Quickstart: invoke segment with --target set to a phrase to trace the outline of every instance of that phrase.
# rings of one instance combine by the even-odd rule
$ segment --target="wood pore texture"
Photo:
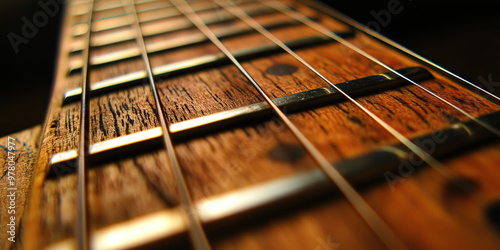
[[[466,196],[453,194],[446,188],[450,181],[431,168],[425,167],[395,184],[394,189],[384,182],[357,189],[362,196],[410,249],[497,249],[500,245],[499,235],[484,217],[484,208],[500,198],[500,173],[497,169],[500,145],[496,142],[467,150],[444,161],[445,166],[458,175],[470,180],[478,186],[477,195]],[[23,197],[30,197],[26,210],[22,199],[17,210],[22,225],[14,249],[37,249],[75,235],[77,178],[72,174],[46,179],[51,155],[77,148],[79,131],[79,102],[62,105],[63,93],[80,85],[81,76],[78,72],[68,75],[68,62],[82,54],[69,54],[71,43],[83,37],[71,37],[72,24],[86,19],[71,17],[73,5],[68,5],[60,51],[58,71],[46,124],[19,135],[26,140],[26,149],[37,154],[26,155],[26,177],[23,181]],[[275,118],[263,121],[247,121],[243,125],[173,143],[193,201],[316,168],[315,164],[282,122]],[[216,249],[385,249],[382,243],[340,193],[299,207],[283,207],[282,212],[253,218],[220,231],[208,232],[212,246]],[[163,148],[151,152],[141,153],[90,167],[88,171],[88,205],[91,231],[177,205],[179,201],[175,182]],[[259,102],[264,100],[234,65],[226,64],[187,72],[177,75],[156,76],[160,98],[169,123],[183,121]],[[357,156],[385,145],[396,143],[396,139],[348,100],[287,115],[330,162]],[[406,137],[411,138],[451,126],[453,116],[465,122],[469,119],[416,86],[410,85],[355,99]],[[92,144],[159,126],[152,94],[147,84],[140,84],[110,93],[92,97],[90,101],[90,134]],[[272,98],[280,97],[324,86],[325,82],[286,53],[276,53],[242,61],[242,65]],[[387,70],[336,42],[296,49],[297,53],[334,84],[386,72]],[[428,68],[436,78],[420,84],[476,117],[498,110],[498,106]],[[423,65],[357,31],[349,41],[395,69]],[[220,52],[209,42],[149,55],[152,67],[195,57]],[[95,82],[146,68],[140,57],[127,60],[91,68],[90,81]],[[303,14],[319,18],[318,22],[334,31],[348,31],[350,27],[296,1],[283,1]],[[231,50],[272,43],[257,32],[221,40]],[[303,24],[271,30],[273,34],[284,41],[320,34]],[[91,49],[92,56],[137,46],[134,40]],[[270,74],[268,68],[279,64],[293,65],[298,70],[285,75]],[[195,27],[188,30],[145,38],[147,44],[161,39],[199,32]],[[256,17],[257,21],[268,23],[274,19],[287,19],[282,13]],[[9,246],[4,233],[5,206],[2,202],[2,246]],[[98,18],[121,14],[121,9],[98,12]],[[241,21],[227,21],[224,25],[244,26]],[[38,132],[42,133],[39,150],[36,142]],[[2,178],[2,192],[6,186]]]

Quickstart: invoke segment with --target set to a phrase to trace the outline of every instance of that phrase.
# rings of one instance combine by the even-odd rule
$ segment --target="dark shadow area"
[[[43,123],[52,87],[52,83],[56,60],[55,58],[58,45],[59,28],[62,10],[58,10],[51,18],[48,14],[46,24],[35,27],[38,31],[25,31],[33,36],[19,43],[17,53],[12,45],[11,40],[18,41],[14,37],[18,36],[23,37],[23,30],[26,20],[33,22],[33,17],[40,15],[39,12],[43,11],[37,0],[0,1],[1,39],[1,52],[2,58],[1,62],[0,111],[0,137],[15,132]],[[44,19],[40,18],[38,24],[44,24]],[[40,0],[46,3],[47,0]]]
[[[491,0],[465,1],[458,1],[444,0],[439,1],[423,0],[416,1],[408,0],[373,0],[369,1],[352,0],[344,1],[323,1],[338,10],[365,25],[372,24],[368,27],[376,27],[373,22],[379,24],[380,33],[451,71],[471,81],[479,83],[478,77],[482,76],[487,79],[491,73],[495,81],[500,82],[500,51],[499,47],[500,41],[500,16],[498,12],[500,8],[500,2]],[[397,9],[398,14],[391,14],[388,22],[385,15],[389,9],[389,2],[400,3],[391,9]]]
[[[455,73],[476,83],[487,81],[494,84],[500,81],[500,48],[500,15],[496,15],[500,8],[500,2],[492,0],[464,1],[397,0],[375,0],[369,1],[352,0],[348,1],[324,1],[340,11],[364,24],[374,21],[379,23],[381,33]],[[24,23],[23,17],[31,20],[43,9],[39,2],[45,3],[52,0],[16,0],[16,1],[0,1],[1,35],[2,75],[0,95],[0,136],[22,130],[43,122],[52,85],[61,15],[60,10],[44,24],[26,44],[19,44],[17,54],[8,38],[9,33],[21,34]],[[398,14],[391,14],[390,21],[383,19],[377,20],[377,16],[389,9],[389,2],[403,8]]]

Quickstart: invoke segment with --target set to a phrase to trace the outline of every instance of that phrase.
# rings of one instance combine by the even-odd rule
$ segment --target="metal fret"
[[[156,35],[188,29],[193,27],[189,21],[183,19],[175,20],[170,20],[166,19],[159,22],[146,22],[142,24],[143,32],[143,36],[147,37]],[[92,39],[91,44],[92,47],[96,47],[103,46],[126,41],[132,40],[135,38],[130,35],[130,31],[126,30],[124,31],[118,31],[110,33],[102,34],[97,33]],[[276,13],[276,11],[271,8],[259,6],[250,6],[245,8],[251,16],[265,15],[272,13]],[[223,23],[228,21],[235,20],[234,16],[221,16],[212,12],[206,17],[206,22],[209,24],[214,24]],[[72,45],[71,53],[82,50],[81,43],[76,39]]]
[[[182,72],[186,70],[192,70],[200,68],[228,63],[228,59],[221,53],[217,54],[207,55],[185,60],[160,66],[152,68],[155,75],[174,75]],[[141,83],[146,78],[146,72],[142,70],[97,82],[91,85],[91,95],[101,94]],[[264,45],[246,49],[242,49],[234,51],[235,57],[241,60],[246,60],[262,56],[266,56],[272,53],[280,52],[280,47],[271,44],[269,45]],[[319,37],[309,37],[286,42],[287,45],[292,48],[297,48],[315,45],[331,41],[325,37],[317,36]],[[66,92],[64,96],[64,103],[66,103],[77,100],[81,93],[81,88],[75,88]],[[355,35],[350,31],[340,32],[338,34],[344,37],[349,37]]]
[[[332,193],[335,187],[321,170],[316,169],[241,189],[199,200],[196,205],[201,220],[203,224],[220,231],[226,229],[220,226],[232,220],[242,220],[251,218],[256,214],[269,213],[282,211],[284,206],[289,207],[302,203],[308,202]],[[174,208],[161,211],[110,226],[96,231],[91,246],[96,249],[109,249],[138,248],[154,242],[167,242],[175,237],[187,233],[187,225],[181,220],[181,213],[178,208]],[[404,155],[410,153],[403,144],[398,144],[387,147],[383,147],[363,155],[335,163],[337,170],[351,182],[357,185],[361,185],[382,179],[386,172],[396,170],[405,159]],[[470,121],[463,124],[457,124],[445,129],[414,139],[414,141],[422,141],[431,140],[435,134],[440,134],[449,139],[438,145],[434,152],[435,156],[440,158],[464,149],[470,149],[472,145],[493,139],[490,132]],[[500,111],[478,118],[484,121],[500,126]],[[72,239],[53,244],[49,249],[65,249],[72,244]],[[169,224],[169,227],[152,227],[157,221],[161,225]],[[120,241],[110,241],[111,238],[124,239]],[[402,152],[403,158],[393,152]],[[144,237],[153,235],[156,237]]]
[[[148,2],[137,4],[136,5],[136,9],[137,13],[145,12],[157,9],[164,8],[172,7],[172,5],[166,1],[150,1],[152,2]]]
[[[110,10],[112,9],[119,8],[123,7],[123,4],[119,3],[109,2],[98,2],[94,4],[94,12]],[[73,15],[75,16],[88,14],[88,6],[86,6],[87,5],[93,1],[90,1],[86,3],[76,3],[73,5],[85,5],[85,6],[74,6],[73,9]]]

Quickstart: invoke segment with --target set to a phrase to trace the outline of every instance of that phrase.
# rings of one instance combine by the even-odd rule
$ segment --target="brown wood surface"
[[[15,216],[16,229],[19,229],[21,219],[29,198],[29,192],[35,171],[35,162],[39,151],[39,147],[38,143],[41,130],[41,126],[37,126],[30,129],[25,130],[0,139],[0,165],[2,166],[0,182],[0,192],[2,199],[0,199],[0,207],[1,220],[0,229],[3,233],[1,238],[2,240],[0,246],[3,249],[9,249],[14,243],[6,239],[12,235],[6,233],[10,230],[8,225],[11,216]],[[8,152],[14,153],[14,166],[16,168],[12,171],[8,171],[9,165]],[[14,191],[15,202],[14,209],[11,208],[10,199],[7,195],[11,195]],[[8,180],[9,175],[8,172],[12,172],[15,179],[13,187]],[[13,143],[14,151],[8,151],[9,141]],[[20,238],[17,232],[14,239],[17,243]],[[8,188],[17,188],[17,190],[8,190]],[[9,137],[14,138],[9,140]],[[15,212],[8,212],[13,210]]]
[[[393,189],[385,182],[357,189],[367,201],[410,249],[498,249],[500,243],[499,234],[484,216],[485,207],[500,198],[500,173],[497,169],[500,145],[496,142],[462,152],[442,162],[451,170],[476,184],[478,188],[473,195],[455,194],[447,188],[450,182],[431,168],[424,168],[397,183]],[[194,201],[204,198],[297,173],[303,170],[316,168],[315,164],[284,125],[277,118],[262,122],[249,121],[246,125],[175,143],[175,149]],[[67,76],[68,61],[80,54],[68,56],[72,39],[70,25],[64,25],[57,78],[47,119],[42,129],[41,145],[37,158],[36,135],[41,127],[18,134],[33,155],[25,155],[26,173],[23,192],[30,200],[21,222],[20,240],[13,247],[20,249],[36,249],[73,236],[77,213],[76,174],[47,179],[48,161],[53,154],[78,147],[79,103],[61,105],[64,92],[79,86],[81,77],[77,73]],[[296,208],[283,207],[283,212],[249,219],[250,223],[239,223],[224,231],[208,232],[212,246],[216,249],[374,249],[386,248],[342,196],[334,195]],[[88,186],[91,229],[96,229],[178,205],[177,190],[163,148],[152,152],[133,155],[93,167],[88,172]],[[170,124],[262,101],[256,91],[233,65],[228,64],[178,75],[157,76],[160,97]],[[353,104],[345,101],[297,113],[288,114],[290,118],[326,157],[333,162],[362,154],[398,141]],[[466,117],[415,86],[411,85],[356,99],[363,105],[410,139],[452,125],[451,116],[466,122]],[[98,142],[149,129],[158,126],[153,99],[148,85],[141,85],[90,98],[91,142]],[[280,97],[328,85],[284,52],[244,61],[243,65],[272,98]],[[299,49],[297,53],[335,84],[388,71],[335,42]],[[497,106],[428,68],[436,78],[421,84],[476,117],[498,110]],[[359,32],[350,41],[395,69],[422,65]],[[150,58],[153,67],[194,57],[219,52],[213,44],[203,44],[152,54]],[[91,69],[90,79],[94,82],[145,68],[140,57]],[[271,43],[261,35],[249,34],[222,40],[230,50]],[[344,31],[350,28],[300,3],[285,1],[304,14],[320,17],[320,23],[334,31]],[[284,41],[319,34],[305,25],[272,30],[273,34]],[[278,64],[294,65],[298,70],[291,74],[279,76],[266,73],[268,68]],[[117,45],[100,47],[92,51],[93,55],[135,46],[135,42],[129,41]],[[146,43],[199,31],[194,29],[148,38]],[[117,14],[120,10],[98,12],[100,17]],[[232,21],[224,24],[240,27],[242,22]],[[269,16],[262,16],[257,21],[269,22]],[[65,22],[73,22],[69,11]],[[5,236],[2,216],[2,243]],[[18,207],[19,218],[25,209]]]

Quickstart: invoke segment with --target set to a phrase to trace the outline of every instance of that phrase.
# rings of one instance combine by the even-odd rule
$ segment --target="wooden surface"
[[[401,179],[393,188],[384,182],[358,189],[369,204],[411,249],[498,249],[500,242],[498,233],[484,216],[485,209],[500,198],[500,173],[497,168],[500,145],[496,142],[462,152],[444,162],[446,167],[477,185],[474,195],[455,194],[447,188],[450,181],[428,167]],[[314,168],[315,164],[283,124],[277,118],[262,122],[249,121],[247,125],[175,143],[175,149],[194,201]],[[79,86],[79,74],[66,76],[71,29],[68,15],[63,35],[57,78],[50,108],[45,126],[20,133],[32,155],[26,155],[26,179],[24,192],[30,202],[22,218],[21,241],[16,241],[15,249],[36,249],[75,235],[76,201],[76,175],[67,175],[52,179],[45,179],[50,157],[56,153],[76,148],[78,143],[79,103],[61,105],[64,92]],[[283,212],[249,219],[246,223],[238,223],[222,231],[208,232],[212,246],[216,249],[377,249],[385,247],[343,197],[337,194],[296,208],[283,207]],[[96,166],[87,172],[91,229],[96,229],[178,205],[177,191],[163,148],[149,153],[141,153]],[[169,123],[186,120],[258,102],[263,100],[234,66],[228,64],[173,76],[157,76],[158,87]],[[353,104],[347,101],[288,115],[291,119],[325,156],[332,162],[356,156],[395,142],[392,136]],[[411,138],[450,126],[454,116],[465,122],[466,117],[415,86],[407,86],[356,99],[363,105],[404,135]],[[153,98],[147,85],[140,85],[91,98],[91,142],[98,142],[158,126]],[[328,85],[288,55],[281,53],[244,61],[243,65],[269,95],[274,98]],[[335,84],[388,71],[334,42],[301,49],[296,52]],[[430,69],[436,79],[421,84],[476,117],[500,108]],[[421,65],[361,33],[348,40],[395,69]],[[213,44],[203,44],[154,54],[150,56],[152,67],[194,57],[219,52]],[[135,58],[92,69],[90,79],[94,82],[145,68],[141,58]],[[230,50],[271,43],[257,33],[222,40]],[[284,41],[319,34],[304,25],[271,30],[278,37]],[[320,17],[320,23],[334,31],[343,31],[350,28],[301,4],[287,1],[303,14]],[[131,41],[117,45],[101,47],[91,52],[95,55],[136,45]],[[279,64],[295,66],[297,70],[286,75],[275,75],[269,68]],[[194,29],[146,39],[146,43],[198,31]],[[37,158],[36,135],[41,129],[42,139]],[[261,22],[279,15],[256,18]],[[236,21],[224,25],[242,25]]]
[[[6,239],[13,236],[6,232],[11,230],[7,223],[10,223],[10,216],[15,216],[16,229],[19,229],[20,222],[29,197],[31,185],[35,171],[34,166],[34,162],[36,161],[39,149],[38,141],[40,136],[41,126],[37,126],[30,129],[25,130],[0,139],[0,161],[2,175],[0,179],[0,192],[2,199],[0,200],[1,210],[1,222],[0,229],[3,233],[1,239],[1,245],[2,249],[8,249],[13,245],[12,241]],[[10,161],[8,152],[14,153],[15,170],[9,172],[9,166],[8,161]],[[11,199],[6,195],[11,195],[14,191],[15,203],[13,209],[10,203]],[[14,150],[8,151],[9,141],[13,143]],[[9,176],[14,177],[14,185],[10,185]],[[19,242],[19,236],[16,232],[15,242]],[[8,190],[8,188],[17,188],[17,190]],[[9,137],[14,138],[9,140]],[[14,174],[8,174],[10,172]]]

